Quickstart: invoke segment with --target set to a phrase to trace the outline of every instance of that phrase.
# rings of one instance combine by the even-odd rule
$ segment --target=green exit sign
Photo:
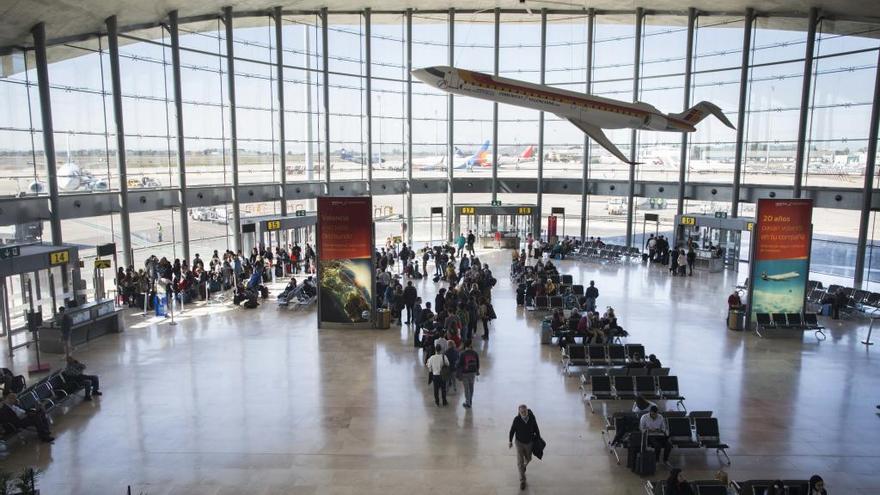
[[[719,211],[714,213],[715,218],[727,218],[728,215],[727,212],[723,211]]]
[[[15,257],[20,256],[20,246],[12,246],[10,247],[6,247],[0,248],[0,259],[6,259]]]
[[[296,210],[295,212],[295,216],[298,217],[302,217],[306,216],[306,210]]]
[[[495,200],[491,202],[492,207],[493,206],[501,206],[502,204],[503,203],[499,200]]]

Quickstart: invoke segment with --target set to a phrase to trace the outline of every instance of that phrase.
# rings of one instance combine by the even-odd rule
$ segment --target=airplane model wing
[[[581,130],[597,143],[623,162],[634,166],[637,162],[632,162],[610,141],[604,133],[601,128],[578,120],[562,117],[562,118],[567,120]]]

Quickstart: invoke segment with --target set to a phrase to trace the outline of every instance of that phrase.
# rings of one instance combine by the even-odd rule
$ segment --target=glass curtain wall
[[[367,180],[365,103],[366,99],[364,72],[364,43],[363,16],[353,15],[329,15],[330,28],[328,35],[330,124],[330,149],[331,179]]]
[[[0,183],[0,196],[18,196],[46,194],[46,169],[42,143],[40,108],[34,62],[32,53],[14,49],[11,54],[0,56],[0,169],[4,178]]]
[[[371,15],[371,65],[372,85],[371,89],[373,178],[403,178],[407,177],[406,146],[406,70],[405,15],[393,14],[393,15]]]
[[[455,149],[455,159],[453,175],[457,177],[487,177],[491,175],[491,147],[498,144],[491,142],[492,137],[493,105],[491,101],[465,96],[455,96],[454,110],[453,141]],[[455,19],[454,67],[483,73],[492,74],[494,69],[494,13],[490,12],[481,14],[458,14]]]
[[[320,26],[316,16],[284,16],[282,20],[283,30],[283,53],[284,75],[283,87],[285,96],[285,140],[287,155],[287,178],[288,182],[299,181],[312,181],[321,179],[319,171],[322,135],[318,130],[323,128],[318,101],[320,91],[321,75],[320,71],[321,61],[317,48],[320,42]]]
[[[446,176],[448,161],[446,144],[447,140],[446,124],[448,115],[447,102],[447,94],[434,87],[414,79],[412,93],[413,143],[413,178],[441,178]],[[444,14],[425,15],[413,13],[412,58],[414,68],[420,68],[432,65],[448,64],[448,16]],[[446,201],[432,202],[432,206],[443,206]],[[415,214],[421,214],[415,209]]]

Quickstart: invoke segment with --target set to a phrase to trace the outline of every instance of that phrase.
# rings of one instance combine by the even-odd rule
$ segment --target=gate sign
[[[753,322],[757,313],[799,313],[803,312],[809,271],[811,240],[812,199],[759,199],[757,210],[757,222],[753,228],[754,244],[750,275],[752,289],[750,293],[750,314]]]
[[[6,259],[14,257],[20,256],[20,246],[12,246],[10,247],[6,247],[0,248],[0,259]]]
[[[49,253],[49,264],[52,266],[66,264],[70,261],[69,252],[68,250],[63,250]]]
[[[298,217],[305,217],[306,215],[306,210],[296,210],[295,212],[295,216]]]
[[[95,262],[95,268],[98,269],[107,269],[111,267],[111,260],[100,259],[96,259]]]
[[[271,221],[266,221],[265,226],[266,230],[269,231],[275,231],[280,229],[281,227],[281,221],[279,220],[269,220]]]

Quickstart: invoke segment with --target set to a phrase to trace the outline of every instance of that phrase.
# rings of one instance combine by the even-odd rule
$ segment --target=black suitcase
[[[283,271],[283,265],[279,264],[275,266],[275,274],[276,278],[280,278],[284,276]]]
[[[517,294],[516,299],[518,307],[519,306],[523,306],[525,302],[525,295],[523,294]]]
[[[441,277],[439,275],[435,275],[433,278],[433,282],[435,283],[439,282],[439,281]]]
[[[648,435],[640,435],[640,441],[638,445],[638,451],[635,457],[634,465],[632,470],[634,473],[644,477],[654,475],[656,470],[656,454],[647,448]]]
[[[630,433],[626,439],[627,451],[627,460],[626,467],[635,472],[636,459],[640,449],[640,445],[642,436],[640,432],[637,430]]]

